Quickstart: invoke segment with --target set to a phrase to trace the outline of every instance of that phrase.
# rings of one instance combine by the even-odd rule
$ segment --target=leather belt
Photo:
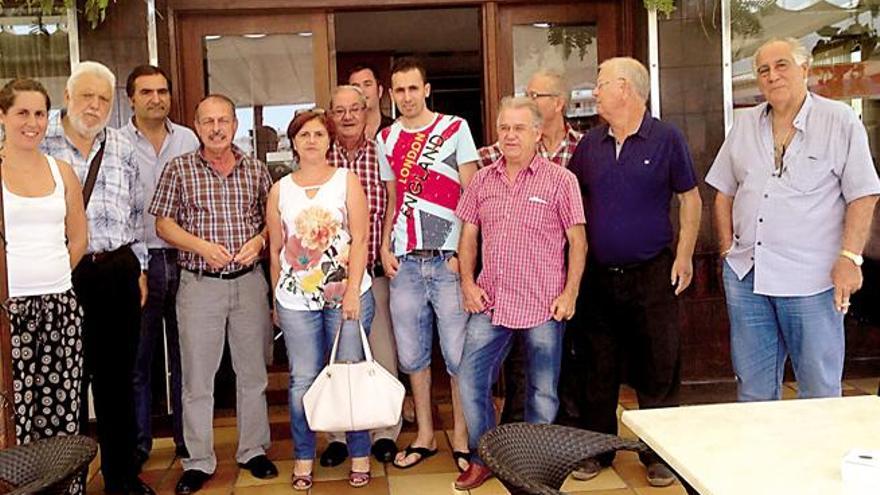
[[[227,280],[234,280],[253,271],[255,266],[251,266],[236,271],[216,272],[186,269],[188,271],[198,276]]]

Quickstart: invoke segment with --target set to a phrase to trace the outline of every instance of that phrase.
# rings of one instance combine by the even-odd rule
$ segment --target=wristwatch
[[[840,250],[840,255],[852,261],[857,267],[862,267],[864,260],[863,256],[855,253],[845,249]]]

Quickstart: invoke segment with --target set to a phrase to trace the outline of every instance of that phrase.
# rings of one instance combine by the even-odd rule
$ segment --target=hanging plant
[[[561,46],[563,49],[563,57],[566,61],[570,57],[574,49],[577,49],[580,60],[583,61],[585,55],[588,47],[593,41],[593,36],[588,26],[554,26],[549,29],[547,37],[548,43],[552,46]]]
[[[674,0],[643,0],[644,7],[648,10],[655,10],[665,15],[667,19],[670,18],[671,14],[677,9],[674,4]]]
[[[41,15],[50,15],[62,9],[72,8],[76,8],[76,0],[20,0],[8,2],[3,0],[0,0],[0,8],[6,7],[7,2],[10,6],[23,7],[29,9],[39,8]],[[83,8],[81,12],[85,19],[93,29],[105,20],[107,10],[111,0],[85,0]]]

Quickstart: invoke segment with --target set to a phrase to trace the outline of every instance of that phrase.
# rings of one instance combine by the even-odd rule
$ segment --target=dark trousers
[[[570,372],[580,374],[581,391],[580,426],[585,429],[612,434],[617,434],[617,409],[620,383],[627,382],[636,390],[640,409],[677,406],[679,402],[681,358],[677,300],[670,282],[670,273],[673,259],[670,251],[666,250],[649,261],[629,266],[609,267],[591,263],[587,269],[578,307],[580,315],[571,327],[576,329],[578,362]],[[600,464],[609,465],[614,457],[610,454],[599,458]],[[645,464],[656,460],[656,456],[641,456]]]
[[[148,282],[148,298],[143,311],[134,370],[134,398],[137,427],[137,449],[149,453],[152,447],[151,413],[152,409],[152,380],[155,357],[158,352],[162,356],[167,349],[167,363],[170,374],[170,401],[172,412],[172,427],[175,446],[184,447],[182,417],[180,348],[176,309],[176,296],[179,283],[180,269],[177,264],[177,251],[173,249],[149,249],[150,258],[147,272]],[[164,333],[165,342],[161,339]]]
[[[132,384],[132,374],[137,338],[140,326],[140,296],[138,284],[140,264],[129,247],[125,246],[95,258],[87,254],[73,272],[73,287],[84,310],[83,331],[84,355],[84,372],[81,397],[85,406],[88,386],[92,385],[98,437],[101,453],[101,469],[107,488],[117,488],[137,474],[134,460],[135,430]],[[85,431],[88,424],[88,407],[82,406],[80,418],[82,423],[81,431]]]

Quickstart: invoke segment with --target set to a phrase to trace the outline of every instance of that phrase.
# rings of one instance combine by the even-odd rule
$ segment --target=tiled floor
[[[372,467],[373,479],[367,487],[355,489],[347,484],[347,463],[335,468],[321,468],[316,461],[315,483],[309,494],[314,495],[429,495],[465,494],[452,488],[457,473],[452,458],[448,437],[450,433],[441,429],[437,431],[439,454],[406,471],[374,462]],[[236,437],[235,418],[226,416],[215,419],[215,447],[218,458],[218,467],[213,477],[199,493],[204,495],[251,494],[294,494],[289,482],[292,472],[292,441],[288,438],[274,440],[268,456],[276,462],[280,472],[277,478],[270,480],[254,479],[248,471],[239,469],[234,459]],[[579,482],[569,478],[561,490],[567,493],[586,495],[681,495],[686,493],[680,483],[666,488],[651,488],[645,481],[643,468],[635,454],[624,452],[618,454],[611,469],[606,469],[596,478],[587,482]],[[158,494],[173,494],[175,485],[182,472],[179,460],[174,458],[174,447],[170,438],[156,439],[151,457],[145,465],[141,478],[155,488]],[[844,395],[877,394],[878,378],[847,380],[844,385]],[[286,407],[272,407],[269,412],[274,432],[284,432],[288,421]],[[470,491],[470,495],[503,495],[509,493],[494,478],[478,489]],[[88,493],[102,493],[102,481],[97,469],[99,458],[92,464]],[[625,388],[621,392],[620,411],[637,407],[633,391]],[[448,405],[441,405],[438,424],[447,429],[451,423]],[[404,431],[398,440],[398,445],[405,446],[414,436],[414,432]],[[787,399],[796,397],[796,385],[787,383],[784,395]],[[622,424],[620,435],[627,437],[635,436]],[[323,450],[326,441],[319,435],[319,452]]]

